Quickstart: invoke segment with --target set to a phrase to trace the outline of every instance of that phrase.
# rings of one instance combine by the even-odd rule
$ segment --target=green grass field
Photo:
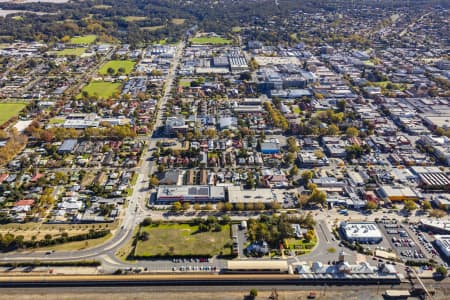
[[[57,52],[57,55],[60,56],[81,56],[84,52],[85,54],[86,49],[84,48],[69,48]]]
[[[185,23],[186,19],[179,18],[175,18],[171,20],[172,23],[176,25],[181,25]]]
[[[49,250],[60,251],[77,251],[94,247],[99,245],[105,242],[111,238],[113,234],[108,234],[105,236],[100,238],[94,239],[90,239],[82,241],[71,242],[45,247],[36,248],[36,251],[45,251]]]
[[[125,21],[130,22],[134,22],[143,21],[147,19],[147,17],[139,16],[127,16],[123,18]]]
[[[13,117],[17,116],[20,112],[26,105],[25,103],[0,103],[0,125],[2,125],[6,122]]]
[[[197,37],[195,38],[191,38],[190,41],[191,43],[196,44],[204,45],[208,44],[215,45],[225,45],[230,44],[233,42],[231,40],[220,37]]]
[[[65,121],[65,119],[63,118],[53,118],[49,120],[49,124],[63,124]]]
[[[190,85],[191,81],[187,80],[181,80],[179,83],[180,86],[185,87],[190,87]]]
[[[69,42],[71,44],[92,44],[96,41],[97,37],[96,35],[84,35],[86,36],[72,37]]]
[[[82,92],[86,91],[89,95],[99,95],[97,96],[104,99],[112,97],[115,92],[119,92],[120,90],[121,85],[120,83],[116,83],[100,81],[94,81],[83,87]],[[81,94],[77,96],[80,98]]]
[[[140,232],[149,232],[149,239],[146,241],[138,241],[135,250],[135,255],[143,257],[146,256],[150,257],[155,256],[211,256],[221,254],[227,255],[231,253],[229,247],[225,248],[225,245],[231,242],[230,233],[230,226],[226,225],[222,227],[222,231],[218,232],[197,232],[199,226],[192,226],[188,224],[163,224],[159,225],[153,225],[142,228]]]
[[[115,73],[113,74],[117,74],[118,70],[121,68],[125,69],[124,70],[123,74],[130,74],[133,69],[135,65],[135,61],[125,60],[112,60],[102,65],[99,71],[100,75],[107,75],[108,73],[108,69],[110,68],[114,69]]]
[[[165,28],[165,25],[159,25],[157,26],[151,26],[145,27],[141,27],[142,30],[150,31],[154,31]]]

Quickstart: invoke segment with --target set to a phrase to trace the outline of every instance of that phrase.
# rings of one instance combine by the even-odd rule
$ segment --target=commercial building
[[[228,189],[228,198],[230,203],[263,203],[267,204],[276,201],[276,198],[271,189],[267,188],[259,188],[252,190],[244,190],[239,186],[229,186]]]
[[[383,238],[383,236],[376,223],[372,222],[341,222],[340,227],[341,232],[347,241],[348,240],[350,242],[367,243],[373,244],[381,242]]]
[[[427,219],[423,219],[419,222],[424,229],[429,230],[436,233],[446,234],[450,234],[450,221],[433,220]]]
[[[383,185],[378,189],[378,193],[381,198],[390,200],[391,201],[419,200],[423,198],[423,196],[420,192],[413,189],[411,187],[398,185],[397,186]]]
[[[208,203],[209,202],[221,202],[225,201],[225,191],[224,187],[204,185],[192,186],[194,185],[185,185],[181,186],[159,186],[157,194],[156,204],[170,204],[177,201],[182,202]]]
[[[269,141],[265,141],[262,143],[261,144],[261,152],[264,154],[278,154],[280,151],[280,144],[275,141],[271,140]]]
[[[448,259],[450,258],[450,235],[435,235],[435,243],[438,247],[443,255]]]
[[[64,140],[64,141],[57,151],[60,154],[66,154],[73,153],[78,143],[76,139],[66,139],[68,140]]]

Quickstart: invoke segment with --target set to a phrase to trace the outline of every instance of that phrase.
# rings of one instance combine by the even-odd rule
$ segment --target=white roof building
[[[440,249],[442,253],[447,257],[445,258],[450,258],[450,235],[435,235],[435,239],[436,244]]]
[[[340,227],[341,231],[346,239],[351,242],[355,241],[361,243],[379,243],[384,238],[376,223],[372,222],[341,222]]]

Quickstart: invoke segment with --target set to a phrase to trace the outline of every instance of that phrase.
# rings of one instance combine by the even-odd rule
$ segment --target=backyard
[[[26,105],[25,103],[0,103],[0,112],[1,110],[0,117],[0,125],[2,125],[13,117],[17,116],[20,112]]]
[[[135,257],[182,256],[212,256],[220,254],[227,255],[231,254],[230,247],[225,247],[231,244],[230,233],[230,225],[223,225],[220,232],[213,231],[199,232],[199,226],[187,224],[154,224],[141,228],[141,233],[148,232],[148,240],[139,240],[136,245],[135,252]]]
[[[112,97],[115,93],[120,91],[121,84],[119,83],[108,82],[102,81],[95,81],[91,82],[82,89],[82,93],[86,91],[89,96],[97,95],[99,97],[104,99]],[[81,94],[77,97],[81,98]]]

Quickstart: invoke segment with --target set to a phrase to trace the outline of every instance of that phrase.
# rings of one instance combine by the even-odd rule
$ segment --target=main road
[[[0,254],[0,261],[5,262],[58,261],[67,261],[93,259],[101,260],[104,265],[111,267],[122,267],[130,265],[118,260],[115,256],[116,251],[125,243],[132,238],[134,229],[145,217],[151,215],[146,206],[149,196],[149,183],[148,178],[154,164],[150,159],[152,154],[152,150],[156,145],[159,138],[153,136],[154,130],[160,127],[163,121],[162,109],[171,95],[171,93],[176,75],[176,71],[184,49],[185,45],[183,41],[179,43],[166,79],[161,99],[158,103],[158,108],[155,113],[155,120],[153,130],[150,134],[148,144],[141,157],[140,166],[135,169],[138,174],[138,178],[123,214],[122,220],[118,228],[112,232],[112,238],[100,245],[89,249],[74,251],[62,251],[49,254],[43,251],[26,251]]]

